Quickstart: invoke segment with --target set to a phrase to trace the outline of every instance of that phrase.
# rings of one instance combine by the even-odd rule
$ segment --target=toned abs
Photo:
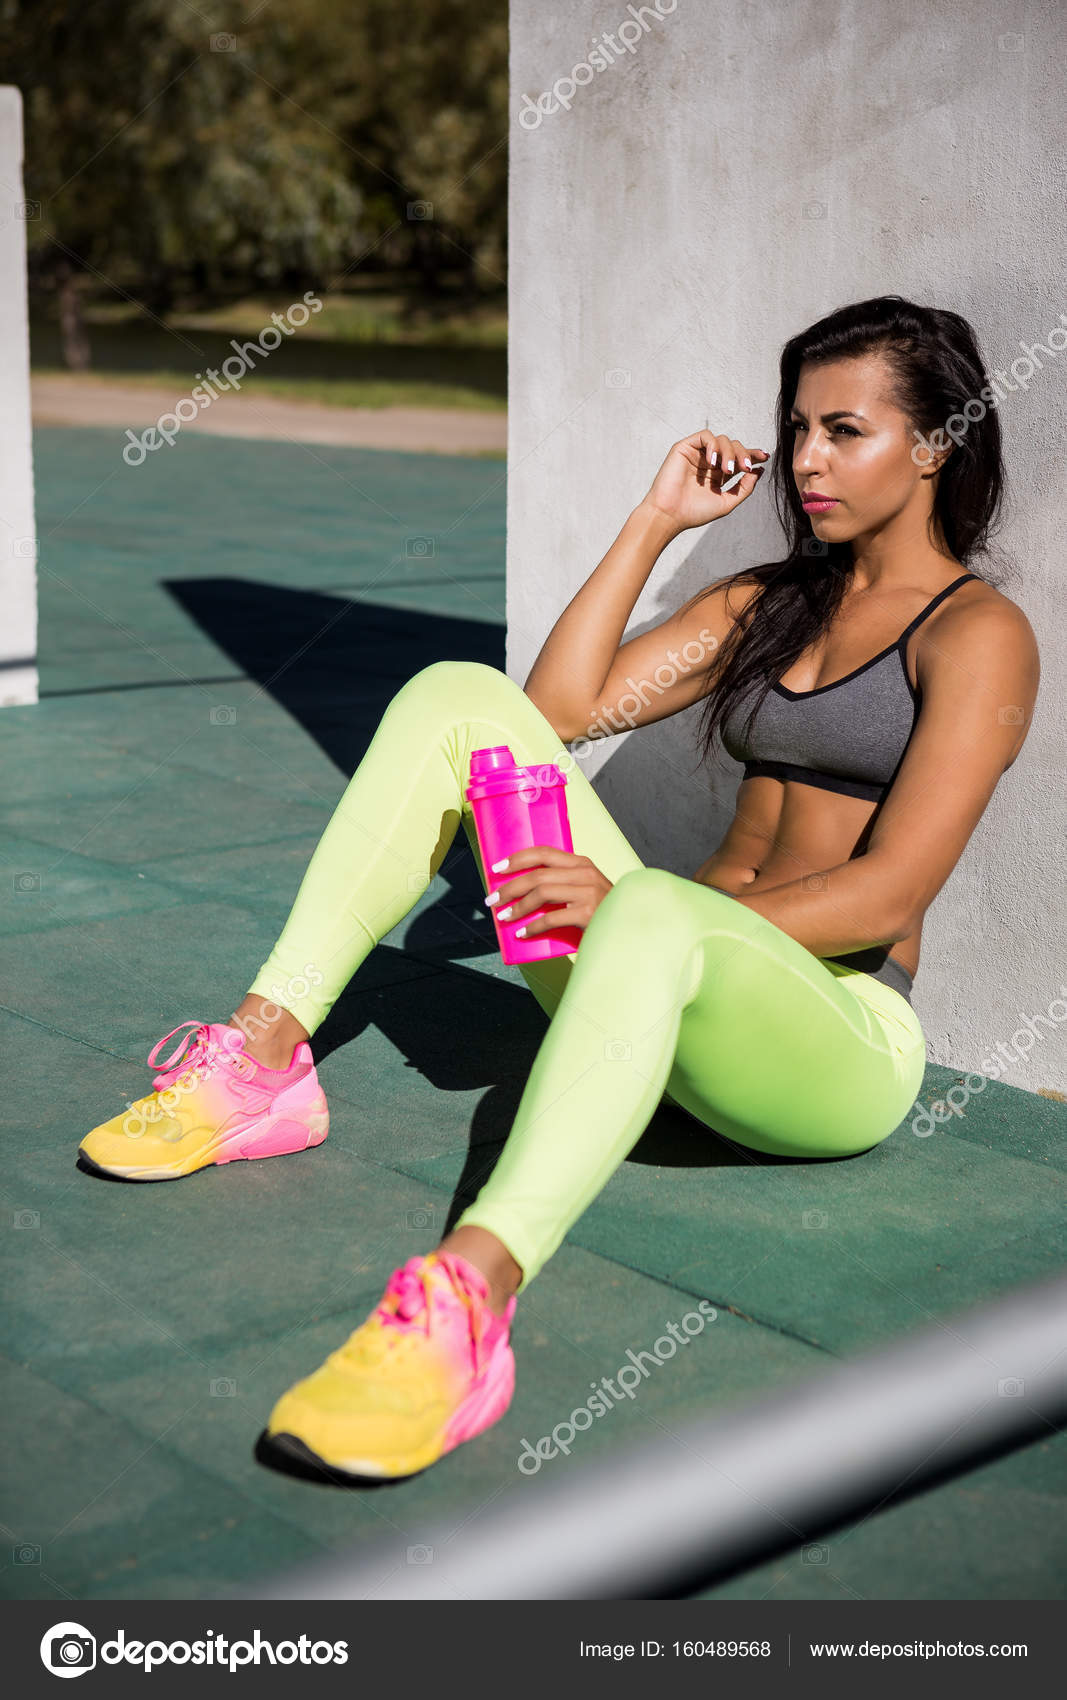
[[[717,886],[733,894],[766,890],[840,864],[864,852],[878,804],[794,782],[759,775],[743,782],[738,792],[734,819],[721,845],[691,877],[701,883]],[[911,934],[890,946],[890,954],[914,976],[918,967],[922,924]]]

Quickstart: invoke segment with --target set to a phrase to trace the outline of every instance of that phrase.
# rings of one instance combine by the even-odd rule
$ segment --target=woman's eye
[[[856,429],[842,424],[838,424],[833,428],[850,435],[857,436],[861,435]],[[806,430],[806,426],[794,421],[790,421],[790,428],[796,432],[802,432]]]

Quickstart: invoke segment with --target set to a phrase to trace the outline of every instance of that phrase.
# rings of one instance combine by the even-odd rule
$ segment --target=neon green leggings
[[[312,856],[284,930],[249,990],[270,999],[279,982],[307,986],[309,964],[323,977],[307,995],[280,1000],[312,1034],[375,944],[401,921],[441,866],[461,820],[485,890],[489,890],[465,791],[473,748],[507,743],[519,765],[555,762],[564,770],[574,852],[588,857],[613,885],[594,913],[576,953],[519,968],[549,1021],[497,1166],[455,1225],[480,1225],[500,1238],[523,1271],[522,1292],[635,1144],[664,1097],[724,1136],[756,1151],[800,1158],[844,1157],[873,1147],[898,1127],[918,1094],[925,1066],[925,1040],[916,1012],[892,987],[852,968],[823,960],[732,897],[669,871],[644,866],[548,721],[508,675],[482,663],[442,661],[417,672],[394,696]]]

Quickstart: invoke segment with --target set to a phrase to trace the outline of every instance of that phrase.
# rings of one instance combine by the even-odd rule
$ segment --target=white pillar
[[[31,704],[38,701],[37,638],[37,546],[33,480],[26,269],[26,221],[30,210],[23,194],[22,99],[17,87],[0,85],[0,395],[0,691],[0,706]]]

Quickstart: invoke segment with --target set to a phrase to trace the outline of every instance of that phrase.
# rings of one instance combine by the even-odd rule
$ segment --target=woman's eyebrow
[[[842,418],[854,418],[866,423],[870,422],[862,414],[848,410],[838,410],[833,412],[822,414],[821,419],[823,423],[829,423]],[[795,414],[802,418],[804,417],[801,411],[795,407],[791,410],[790,419]]]

